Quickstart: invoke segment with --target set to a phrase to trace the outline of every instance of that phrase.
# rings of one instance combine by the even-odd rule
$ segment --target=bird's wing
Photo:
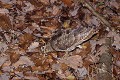
[[[57,37],[56,39],[51,41],[51,44],[53,48],[57,51],[65,51],[74,44],[75,39],[74,34],[68,33],[65,31],[64,31],[61,36]]]

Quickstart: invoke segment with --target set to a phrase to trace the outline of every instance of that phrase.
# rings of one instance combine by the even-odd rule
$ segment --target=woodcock
[[[56,32],[51,38],[46,45],[42,46],[41,49],[44,53],[47,53],[56,51],[60,51],[69,52],[73,50],[80,45],[91,38],[92,37],[97,33],[98,33],[98,31],[96,27],[78,27],[78,28],[71,30],[72,29],[66,30],[61,30]]]

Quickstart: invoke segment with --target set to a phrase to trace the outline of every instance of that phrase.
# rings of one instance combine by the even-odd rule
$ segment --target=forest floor
[[[120,80],[120,0],[0,0],[0,80]],[[66,52],[57,51],[46,53],[42,52],[42,47],[46,45],[56,33],[57,31],[61,30],[76,29],[80,25],[87,28],[94,26],[98,29],[98,33],[93,36],[81,44],[81,48],[76,48],[70,52],[65,57]]]

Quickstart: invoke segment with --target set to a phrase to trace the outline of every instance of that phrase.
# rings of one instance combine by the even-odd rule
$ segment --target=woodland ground
[[[120,0],[64,0],[0,0],[0,80],[120,80]],[[99,27],[99,32],[93,37],[87,41],[82,44],[83,49],[76,48],[75,50],[71,51],[69,56],[63,57],[66,53],[64,52],[57,52],[57,51],[45,54],[41,51],[41,47],[47,43],[50,39],[52,35],[54,35],[55,31],[59,31],[61,29],[72,29],[76,28],[79,24],[84,25],[84,27],[94,26]]]

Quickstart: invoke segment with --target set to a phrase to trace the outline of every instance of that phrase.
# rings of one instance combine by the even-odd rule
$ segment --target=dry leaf
[[[76,71],[76,73],[80,80],[84,79],[85,77],[88,73],[87,69],[84,67],[80,68],[79,67]]]
[[[29,47],[29,42],[30,44],[33,40],[33,35],[26,33],[25,34],[21,34],[19,37],[19,39],[20,43],[19,43],[22,48],[27,49],[28,45]]]
[[[105,17],[112,23],[111,25],[113,26],[118,33],[115,33],[115,31],[111,31],[107,29],[106,28],[107,31],[102,31],[105,30],[102,23],[95,15],[94,17],[93,13],[86,8],[84,6],[84,2],[83,4],[79,3],[79,0],[0,0],[0,70],[0,80],[10,80],[8,79],[17,80],[27,79],[32,80],[54,80],[58,79],[65,80],[72,80],[83,79],[87,80],[92,79],[90,80],[95,80],[94,74],[95,76],[96,74],[96,66],[94,63],[98,62],[99,56],[100,55],[105,52],[106,48],[105,46],[101,46],[105,43],[105,38],[102,36],[108,37],[112,37],[114,38],[114,42],[112,44],[113,47],[110,48],[111,53],[113,56],[113,79],[118,80],[119,80],[120,76],[119,78],[120,71],[118,67],[120,66],[120,51],[119,53],[120,45],[119,22],[120,21],[119,16],[120,8],[119,4],[120,0],[102,0],[100,1],[96,0],[92,0],[88,1],[94,9],[96,9],[98,13],[99,13]],[[89,40],[84,42],[82,45],[82,49],[77,48],[73,51],[71,51],[72,55],[68,57],[60,58],[64,56],[63,52],[44,54],[39,50],[41,46],[43,46],[51,37],[54,33],[58,31],[62,28],[63,30],[67,28],[75,29],[75,28],[80,26],[80,24],[84,26],[84,27],[91,26],[95,25],[93,26],[99,27],[101,28],[97,37],[100,36],[100,38],[95,41],[96,36]],[[87,68],[90,68],[89,72],[88,73]],[[96,53],[97,54],[93,54],[91,53]],[[104,34],[107,33],[108,32],[108,34]],[[87,74],[87,79],[86,77]]]
[[[82,58],[87,57],[85,56],[91,52],[91,45],[89,41],[83,44],[82,45],[82,49],[80,49],[75,53],[79,53],[79,54]]]
[[[90,62],[87,64],[90,64],[97,63],[99,59],[98,56],[92,55],[94,54],[90,54],[87,56],[88,57],[84,59],[88,62],[85,63]]]
[[[38,47],[39,45],[39,43],[38,42],[35,42],[31,43],[31,44],[28,48],[29,52],[30,51]]]
[[[21,55],[15,52],[11,52],[9,53],[10,55],[10,59],[11,63],[14,63],[19,60],[20,56]]]
[[[71,75],[70,75],[65,79],[71,80],[75,80],[75,76]]]
[[[115,64],[119,67],[120,67],[120,59],[118,62],[117,60]]]
[[[6,15],[0,14],[0,27],[4,30],[8,30],[12,27],[11,22],[8,16]]]
[[[24,1],[24,4],[27,6],[22,7],[22,11],[24,12],[33,11],[35,9],[34,4],[33,6],[30,2]]]
[[[46,26],[48,27],[44,26],[39,26],[42,28],[46,30],[47,31],[51,31],[51,32],[56,30],[57,28],[57,26]]]
[[[79,65],[81,67],[82,67],[82,63],[83,64],[81,56],[77,55],[73,56],[71,56],[66,59],[60,59],[59,62],[62,63],[66,64],[74,69],[77,69]],[[71,60],[72,60],[72,61],[71,62]]]
[[[9,73],[4,73],[0,76],[0,80],[9,80],[10,77]]]
[[[19,60],[15,63],[12,65],[16,68],[17,68],[21,65],[32,66],[34,66],[34,63],[28,58],[30,57],[25,56],[21,56]]]
[[[62,0],[64,3],[65,4],[70,7],[72,4],[72,0]]]
[[[30,76],[25,76],[24,79],[31,80],[39,80],[39,78],[38,77]]]
[[[115,1],[110,1],[110,5],[116,7],[114,8],[119,9],[120,7],[119,3]]]
[[[10,34],[4,33],[5,39],[6,37],[7,42],[11,42],[11,40],[12,36]]]
[[[29,28],[27,26],[27,28],[23,30],[25,32],[29,34],[32,34],[34,32]]]
[[[38,0],[41,2],[46,5],[48,5],[49,4],[49,0]]]
[[[0,9],[0,14],[6,14],[10,12],[8,10],[3,8],[4,9]]]
[[[8,56],[2,55],[1,53],[0,58],[0,68],[6,61],[7,59],[8,61]]]
[[[52,10],[53,15],[56,15],[60,13],[60,8],[57,6],[53,6],[53,12]]]
[[[8,49],[8,45],[4,42],[0,42],[0,51],[3,52],[7,50]]]
[[[79,8],[80,7],[77,8],[72,11],[70,11],[70,13],[72,16],[76,16],[78,12]]]
[[[110,31],[107,36],[108,37],[114,37],[114,41],[112,45],[113,47],[114,45],[116,49],[120,49],[120,34],[115,33],[117,32]]]
[[[101,46],[95,55],[96,56],[102,55],[104,52],[105,54],[107,49],[109,49],[105,46]]]
[[[70,24],[70,20],[66,20],[65,22],[64,20],[63,27],[66,28],[70,28],[71,27]]]
[[[50,1],[52,4],[58,0],[50,0]]]
[[[53,72],[54,71],[62,69],[61,68],[60,64],[53,64],[52,67]]]
[[[8,3],[12,0],[0,0],[4,3]]]

